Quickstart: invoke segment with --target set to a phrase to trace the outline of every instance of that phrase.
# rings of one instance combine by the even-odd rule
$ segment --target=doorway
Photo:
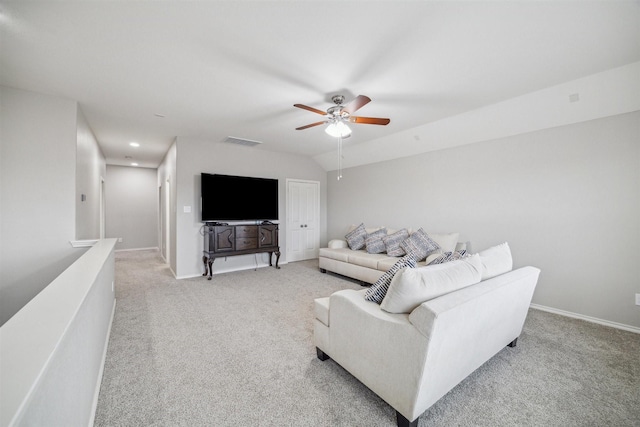
[[[286,179],[287,194],[286,200],[287,218],[286,228],[287,236],[287,247],[286,258],[288,262],[317,258],[319,250],[320,182],[314,181],[291,179]]]

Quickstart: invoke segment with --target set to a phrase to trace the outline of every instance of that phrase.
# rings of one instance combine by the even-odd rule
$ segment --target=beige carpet
[[[346,288],[361,289],[357,283],[335,275],[319,273],[316,260],[285,264],[282,269],[264,268],[213,276],[212,282],[202,278],[175,280],[155,250],[116,253],[116,307],[96,416],[96,426],[395,426],[395,411],[333,361],[318,361],[312,339],[313,299]],[[515,349],[505,348],[423,414],[419,426],[640,426],[640,335],[531,309],[524,330]]]

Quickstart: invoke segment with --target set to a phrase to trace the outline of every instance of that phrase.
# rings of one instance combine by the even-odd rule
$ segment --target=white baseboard
[[[212,275],[215,276],[219,274],[229,273],[231,272],[247,270],[252,270],[252,269],[268,267],[274,268],[273,266],[269,266],[266,262],[265,264],[260,264],[256,267],[255,265],[251,266],[249,265],[245,266],[241,266],[214,271]],[[199,274],[187,275],[176,277],[178,280],[190,278],[203,277],[201,273]],[[278,262],[278,266],[286,265],[288,263],[286,262]]]
[[[582,320],[627,331],[640,334],[640,328],[633,326],[610,321],[580,314],[549,307],[536,304],[531,304],[530,307],[535,309],[565,316]]]
[[[99,394],[101,386],[103,376],[104,368],[106,361],[108,346],[112,325],[115,314],[116,304],[116,300],[114,299],[111,316],[108,329],[106,336],[102,358],[95,389],[94,394],[92,405],[91,416],[88,425],[90,427],[94,426],[95,418],[98,402]]]

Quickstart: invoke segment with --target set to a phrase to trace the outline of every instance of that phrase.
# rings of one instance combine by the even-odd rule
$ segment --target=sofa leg
[[[513,341],[508,344],[508,347],[516,347],[518,338],[515,338]]]
[[[321,268],[319,269],[321,273],[325,273],[328,271],[325,269]]]
[[[418,425],[418,419],[417,417],[414,421],[410,421],[397,411],[396,410],[397,422],[397,426],[400,427],[417,427]]]
[[[317,346],[316,348],[318,360],[324,361],[330,358],[329,356],[320,349]]]

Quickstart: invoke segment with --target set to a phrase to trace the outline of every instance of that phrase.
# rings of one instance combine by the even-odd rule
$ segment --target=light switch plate
[[[183,212],[186,213],[191,213],[191,206],[183,206]]]

